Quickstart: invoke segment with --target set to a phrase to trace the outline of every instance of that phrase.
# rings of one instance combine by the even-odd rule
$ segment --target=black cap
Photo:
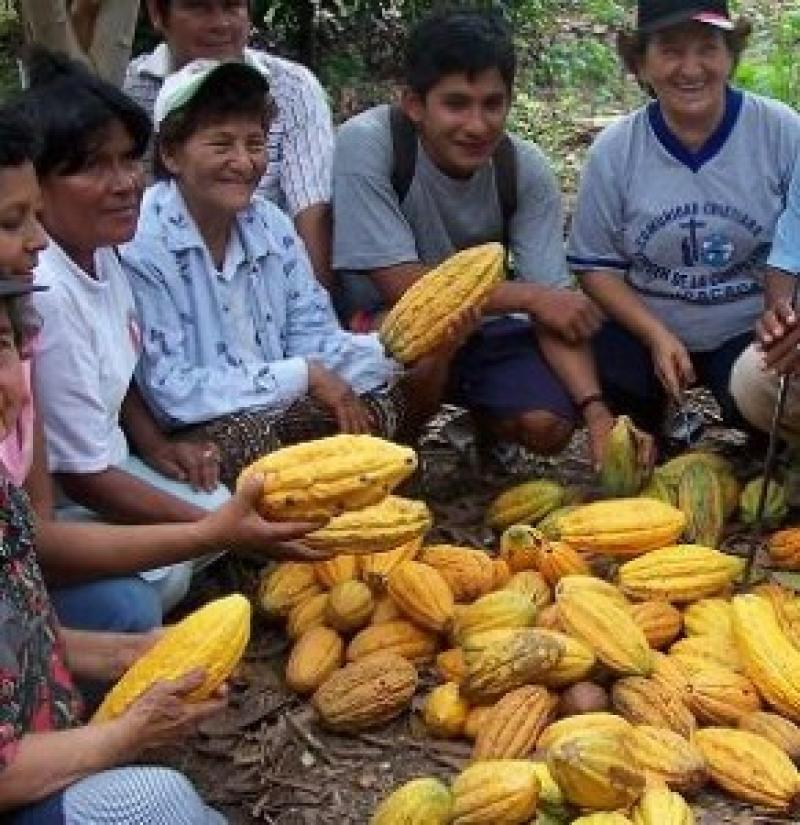
[[[693,21],[704,23],[726,30],[734,29],[734,24],[730,17],[727,0],[706,0],[699,2],[688,0],[639,0],[637,30],[646,34],[684,22]]]
[[[0,278],[0,299],[19,297],[33,293],[47,290],[50,287],[43,285],[38,285],[20,280]]]

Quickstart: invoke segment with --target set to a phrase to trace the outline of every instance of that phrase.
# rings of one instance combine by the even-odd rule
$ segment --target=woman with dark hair
[[[266,129],[271,115],[266,77],[247,63],[197,60],[167,78],[155,103],[159,182],[147,191],[136,237],[122,252],[142,321],[144,350],[137,377],[144,396],[165,430],[183,430],[191,437],[216,443],[221,453],[221,480],[232,486],[243,465],[279,446],[341,431],[395,436],[436,409],[443,386],[448,362],[458,339],[476,319],[466,315],[441,351],[413,366],[400,381],[398,364],[386,356],[376,334],[353,334],[340,329],[327,294],[314,279],[306,253],[289,218],[274,205],[253,195],[267,163]]]
[[[569,245],[569,259],[584,288],[610,319],[593,342],[603,388],[612,410],[630,413],[641,426],[653,432],[661,431],[668,399],[681,406],[685,389],[696,383],[707,386],[718,402],[727,425],[744,425],[729,392],[732,364],[753,339],[753,326],[763,306],[762,274],[800,147],[800,117],[786,105],[735,89],[730,81],[751,29],[747,20],[732,21],[725,0],[639,0],[637,29],[619,35],[619,54],[653,101],[604,129],[592,146],[583,174]]]
[[[115,247],[133,237],[144,183],[140,159],[150,137],[149,117],[121,91],[65,59],[41,52],[33,55],[29,68],[29,87],[21,103],[36,127],[42,146],[35,162],[42,193],[42,219],[49,241],[36,266],[36,283],[50,287],[34,301],[44,323],[34,360],[35,391],[45,430],[49,467],[61,489],[57,517],[70,520],[101,519],[124,523],[193,522],[229,498],[218,482],[215,445],[170,441],[163,436],[130,383],[142,343],[132,295]],[[212,556],[140,573],[157,593],[165,613],[186,595],[193,572]],[[66,550],[57,559],[44,561],[70,581],[138,571],[129,559],[106,557],[103,570]],[[91,621],[91,604],[84,605],[87,622]],[[132,456],[127,439],[138,454]]]

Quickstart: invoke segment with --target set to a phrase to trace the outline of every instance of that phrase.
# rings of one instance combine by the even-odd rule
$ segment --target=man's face
[[[433,161],[444,173],[457,178],[469,177],[490,159],[503,135],[510,104],[509,92],[498,69],[492,67],[471,78],[464,74],[445,75],[423,98],[411,91],[406,92],[403,101],[404,111],[416,125],[425,150]]]
[[[250,26],[248,0],[172,0],[167,13],[161,14],[153,0],[148,0],[150,15],[156,30],[163,36],[169,47],[176,68],[198,58],[219,59],[235,59],[241,56],[247,41]]]

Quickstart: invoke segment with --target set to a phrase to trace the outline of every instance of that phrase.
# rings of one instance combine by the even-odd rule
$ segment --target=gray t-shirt
[[[434,266],[458,250],[502,238],[502,217],[492,163],[488,163],[467,180],[454,179],[439,171],[418,142],[416,169],[404,201],[400,204],[392,184],[393,154],[388,105],[381,105],[357,115],[340,127],[336,141],[333,172],[333,206],[334,214],[333,269],[365,271],[413,262]],[[509,224],[509,239],[516,277],[546,285],[563,287],[572,284],[564,258],[562,197],[544,154],[533,144],[512,136],[516,154],[518,175],[517,208]]]
[[[596,139],[585,165],[568,247],[568,260],[575,271],[602,270],[617,272],[637,292],[652,312],[683,341],[690,351],[707,351],[752,328],[763,306],[762,273],[771,245],[776,222],[785,206],[788,187],[800,146],[800,117],[786,105],[729,88],[723,122],[701,151],[689,154],[670,131],[656,102],[608,126]]]

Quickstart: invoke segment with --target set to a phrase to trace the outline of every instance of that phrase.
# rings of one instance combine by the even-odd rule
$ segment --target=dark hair
[[[30,295],[0,297],[0,307],[4,308],[7,312],[15,345],[22,359],[33,357],[31,346],[41,329],[41,317],[35,309],[31,299]]]
[[[255,71],[220,72],[211,74],[188,103],[168,115],[161,124],[156,136],[154,160],[154,176],[161,180],[170,178],[171,174],[164,164],[161,155],[162,148],[179,146],[187,141],[199,129],[228,119],[240,117],[251,117],[262,121],[265,132],[274,113],[274,104],[270,95],[267,80]]]
[[[39,143],[34,127],[30,120],[21,109],[19,105],[0,106],[0,168],[17,167],[29,162],[35,162],[39,149]]]
[[[168,18],[170,12],[175,0],[154,0],[154,3],[160,15],[164,18]],[[248,14],[252,16],[253,10],[253,0],[246,0],[245,4],[248,9]]]
[[[405,57],[405,80],[410,89],[423,97],[447,74],[466,74],[471,80],[479,73],[494,68],[498,69],[510,94],[513,85],[516,68],[516,57],[511,31],[499,12],[464,9],[437,13],[424,19],[409,33]]]
[[[639,70],[649,43],[656,33],[646,33],[636,30],[621,30],[617,36],[617,50],[627,70],[637,77],[643,89],[651,96],[655,97],[653,89],[639,80]],[[752,25],[748,19],[742,17],[737,20],[733,29],[720,31],[733,60],[733,70],[737,66],[752,31]]]
[[[25,62],[29,86],[20,99],[20,104],[35,126],[40,139],[40,150],[36,159],[36,169],[41,178],[51,173],[69,175],[85,167],[107,128],[117,119],[124,125],[134,143],[134,156],[139,158],[143,156],[148,144],[152,130],[148,114],[117,87],[90,73],[88,69],[64,56],[36,48],[29,52]]]

